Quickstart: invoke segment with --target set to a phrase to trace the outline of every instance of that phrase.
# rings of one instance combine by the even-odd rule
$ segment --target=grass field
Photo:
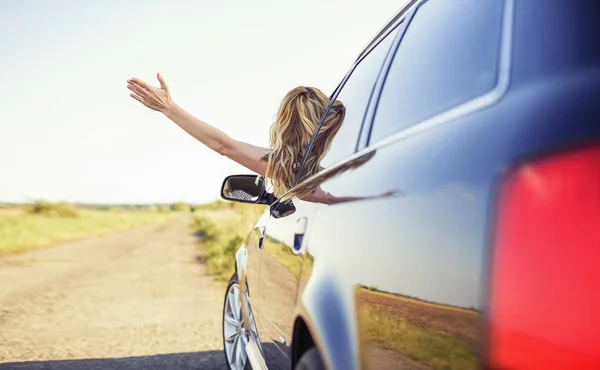
[[[202,239],[200,243],[200,256],[207,264],[209,273],[215,276],[218,280],[225,281],[229,280],[235,268],[235,253],[263,212],[266,207],[259,205],[218,201],[202,207],[195,212],[195,220],[193,228],[200,233]]]
[[[158,222],[166,219],[176,213],[170,212],[161,212],[138,210],[80,210],[70,206],[60,206],[41,209],[20,207],[0,209],[0,255],[4,255],[49,246],[57,243],[106,234],[113,231],[122,230],[135,226],[153,222]]]

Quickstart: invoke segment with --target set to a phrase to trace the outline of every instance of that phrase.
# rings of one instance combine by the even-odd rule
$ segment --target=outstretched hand
[[[127,88],[132,91],[130,96],[152,110],[163,112],[171,107],[173,103],[170,94],[169,89],[165,81],[161,75],[157,72],[157,78],[160,84],[160,87],[154,87],[139,79],[133,78],[127,80]]]

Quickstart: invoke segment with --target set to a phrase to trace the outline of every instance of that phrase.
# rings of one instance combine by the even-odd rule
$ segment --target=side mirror
[[[265,204],[270,205],[275,199],[274,195],[266,191],[264,177],[257,175],[231,175],[224,179],[221,189],[221,197],[226,200],[235,201],[244,203]]]

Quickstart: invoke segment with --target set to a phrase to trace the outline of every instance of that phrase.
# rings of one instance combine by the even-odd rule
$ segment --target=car
[[[270,192],[269,181],[253,175],[231,175],[224,180],[222,198],[267,206],[236,255],[236,271],[227,287],[223,315],[224,348],[229,368],[364,369],[596,369],[600,367],[600,87],[600,2],[581,0],[429,0],[409,2],[389,21],[362,52],[331,96],[346,105],[346,117],[322,163],[323,169],[278,198]],[[302,200],[302,194],[319,186],[340,201],[323,204]],[[253,196],[235,198],[236,188]]]

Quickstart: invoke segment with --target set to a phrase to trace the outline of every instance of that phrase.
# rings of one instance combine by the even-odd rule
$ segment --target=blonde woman
[[[163,77],[157,74],[160,86],[156,87],[136,78],[127,80],[130,96],[152,110],[159,111],[189,134],[216,152],[229,158],[251,170],[270,179],[276,196],[280,196],[292,187],[295,174],[320,121],[330,103],[330,99],[320,89],[309,87],[296,87],[285,95],[270,131],[270,148],[259,147],[230,137],[218,129],[193,116],[173,102],[169,89]],[[301,180],[308,178],[320,170],[320,162],[327,152],[335,135],[343,122],[346,109],[340,101],[335,101],[323,125],[308,159]],[[345,201],[317,188],[307,195],[302,196],[303,200],[328,204]]]

